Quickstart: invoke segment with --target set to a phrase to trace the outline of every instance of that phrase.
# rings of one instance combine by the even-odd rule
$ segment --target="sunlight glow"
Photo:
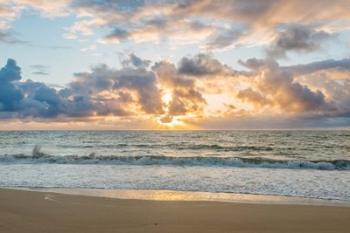
[[[162,98],[163,103],[166,103],[164,104],[169,105],[173,97],[172,92],[170,90],[166,90],[163,95]]]

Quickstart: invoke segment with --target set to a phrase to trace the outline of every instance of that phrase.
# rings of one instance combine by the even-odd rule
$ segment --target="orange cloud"
[[[68,125],[76,123],[78,128],[91,123],[91,127],[131,128],[176,129],[209,127],[226,123],[228,128],[237,126],[238,122],[250,122],[255,118],[258,122],[279,118],[302,124],[305,117],[317,122],[330,117],[334,119],[350,119],[350,79],[348,75],[350,70],[350,59],[328,60],[308,64],[285,67],[270,59],[251,59],[239,62],[249,70],[238,71],[207,55],[198,55],[181,59],[178,65],[163,60],[152,65],[150,61],[142,59],[131,53],[128,58],[122,62],[123,68],[116,69],[103,65],[95,66],[89,71],[76,74],[73,81],[66,88],[58,89],[52,88],[43,83],[22,80],[21,68],[11,58],[0,71],[0,118],[4,121],[21,123],[32,126],[41,126],[50,122],[55,122],[59,125]],[[223,121],[219,124],[213,121]]]

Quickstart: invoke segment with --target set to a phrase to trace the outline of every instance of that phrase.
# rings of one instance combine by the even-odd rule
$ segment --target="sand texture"
[[[195,202],[126,200],[92,197],[25,191],[10,190],[2,189],[0,193],[0,233],[100,233],[119,232],[123,233],[134,232],[146,233],[151,232],[173,233],[171,232],[206,233],[238,232],[245,233],[272,232],[301,233],[305,232],[312,233],[346,233],[350,232],[350,207],[291,205],[246,204],[211,202]]]

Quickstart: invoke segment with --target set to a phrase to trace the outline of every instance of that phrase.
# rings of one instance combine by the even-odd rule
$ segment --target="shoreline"
[[[217,193],[197,191],[158,190],[121,189],[106,189],[84,188],[49,188],[15,187],[0,187],[0,190],[14,190],[46,193],[93,197],[108,198],[124,200],[164,201],[181,201],[186,202],[190,201],[194,202],[198,202],[202,201],[209,202],[238,203],[243,204],[260,204],[283,205],[329,206],[340,207],[350,207],[350,201],[301,197],[299,196],[287,196],[279,195],[259,194],[237,193],[225,193],[217,192]]]
[[[195,232],[208,233],[235,232],[249,233],[264,232],[278,233],[282,232],[291,233],[300,232],[317,233],[321,232],[338,233],[348,232],[350,225],[350,207],[282,204],[269,204],[241,203],[209,201],[164,201],[125,199],[71,195],[48,192],[42,192],[7,189],[0,189],[0,232],[13,233],[27,232],[28,233],[55,232],[76,233],[82,232],[87,233],[97,232],[106,233],[118,232],[125,233],[178,232],[191,233]]]

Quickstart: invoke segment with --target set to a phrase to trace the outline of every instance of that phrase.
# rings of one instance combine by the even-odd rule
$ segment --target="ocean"
[[[291,196],[332,200],[350,201],[350,130],[251,130],[247,131],[7,131],[0,132],[0,187],[31,188],[121,189],[142,190],[167,190],[221,193],[256,194]]]

